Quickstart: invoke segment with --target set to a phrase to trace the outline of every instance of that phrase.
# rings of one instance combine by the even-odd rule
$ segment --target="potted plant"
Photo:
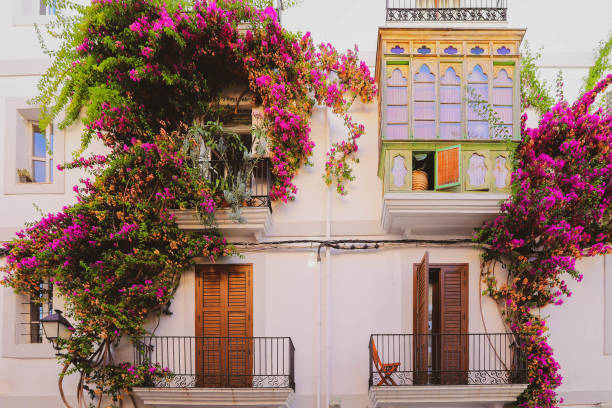
[[[33,182],[33,180],[28,170],[26,169],[17,169],[17,171],[19,178],[19,182],[22,183],[29,183]]]

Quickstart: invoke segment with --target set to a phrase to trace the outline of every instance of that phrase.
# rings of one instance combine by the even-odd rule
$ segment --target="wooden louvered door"
[[[414,277],[414,297],[415,301],[413,310],[414,342],[413,346],[414,376],[413,380],[414,384],[428,384],[428,366],[429,354],[428,350],[429,336],[429,316],[428,318],[429,304],[428,296],[429,288],[429,257],[427,251],[423,257],[421,263],[415,266]]]
[[[467,375],[469,359],[468,351],[468,269],[467,265],[442,265],[440,269],[440,328],[441,332],[439,349],[440,379],[440,384],[467,384]]]
[[[196,269],[196,363],[197,385],[203,387],[249,387],[252,381],[252,269],[250,265],[202,265]]]
[[[252,380],[251,375],[252,371],[252,341],[251,296],[251,266],[241,265],[232,268],[227,271],[228,294],[227,299],[227,334],[228,338],[227,349],[227,367],[229,375],[228,383],[229,387],[250,387]]]

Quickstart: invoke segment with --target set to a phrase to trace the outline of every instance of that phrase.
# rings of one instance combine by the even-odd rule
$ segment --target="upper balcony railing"
[[[246,189],[250,194],[251,198],[242,204],[247,207],[266,207],[271,208],[271,203],[269,195],[272,181],[271,166],[270,159],[266,158],[257,161],[254,166],[247,161],[235,161],[209,160],[202,163],[203,171],[205,178],[214,185],[225,182],[230,178],[234,181],[240,183],[244,183]]]
[[[386,22],[439,21],[473,21],[478,22],[507,21],[507,0],[387,0],[386,5]]]
[[[153,336],[142,338],[133,345],[134,365],[158,365],[169,370],[169,375],[163,379],[149,379],[143,386],[158,388],[295,388],[294,346],[290,337],[219,337],[171,336]]]
[[[525,384],[527,371],[525,361],[513,335],[508,333],[479,334],[372,334],[369,346],[369,386],[424,385],[476,385]]]

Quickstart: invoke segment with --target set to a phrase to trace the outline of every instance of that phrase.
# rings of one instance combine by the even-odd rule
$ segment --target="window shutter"
[[[224,275],[211,266],[201,266],[196,279],[196,319],[197,353],[196,357],[197,367],[197,380],[198,386],[207,387],[222,387],[225,382],[223,375],[224,371],[224,356],[222,352],[224,348],[221,337],[225,336],[224,329],[224,318],[225,312],[224,307],[226,292],[224,285]]]
[[[460,156],[461,156],[461,145],[456,145],[435,150],[435,190],[449,188],[460,184],[461,164]]]
[[[235,266],[228,270],[227,277],[228,282],[227,311],[227,325],[228,347],[227,352],[230,387],[248,387],[251,381],[249,374],[251,374],[252,366],[251,362],[252,358],[252,306],[251,308],[252,298],[251,271],[249,266]]]
[[[414,329],[414,384],[427,384],[428,370],[428,309],[429,261],[428,252],[425,252],[421,262],[416,268],[414,276],[414,297],[415,301],[414,308],[414,321],[413,323]]]
[[[442,361],[441,378],[441,384],[467,384],[468,356],[468,313],[468,270],[466,265],[457,265],[442,268],[440,277],[441,299],[441,350]]]

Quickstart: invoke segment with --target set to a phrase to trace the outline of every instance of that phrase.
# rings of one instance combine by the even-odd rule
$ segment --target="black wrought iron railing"
[[[184,336],[154,336],[145,337],[134,343],[133,349],[134,357],[134,365],[158,365],[169,370],[167,378],[151,379],[144,386],[160,388],[295,388],[294,346],[290,337],[206,337]]]
[[[526,383],[526,363],[518,347],[513,334],[505,333],[496,333],[492,334],[372,334],[369,345],[369,386],[420,385],[473,385]]]
[[[210,182],[219,184],[226,183],[230,180],[235,183],[244,183],[246,189],[250,194],[250,199],[244,201],[244,206],[253,207],[266,207],[271,208],[271,203],[269,195],[271,186],[272,179],[271,170],[272,166],[269,158],[260,159],[253,164],[246,161],[233,161],[211,160],[204,162],[204,171],[205,176]]]
[[[386,20],[389,21],[502,21],[507,21],[507,0],[387,0],[386,5]]]

